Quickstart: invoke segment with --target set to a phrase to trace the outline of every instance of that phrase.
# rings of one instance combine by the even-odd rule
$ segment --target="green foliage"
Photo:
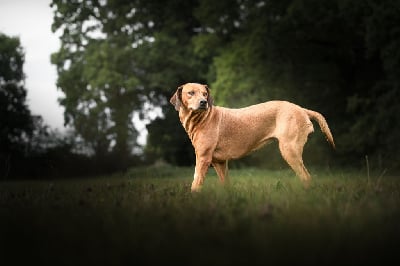
[[[56,178],[62,178],[74,176],[84,176],[103,173],[108,173],[123,169],[127,163],[120,157],[110,153],[106,156],[89,157],[90,149],[86,144],[82,144],[73,132],[63,134],[51,129],[45,124],[40,116],[32,116],[26,104],[26,93],[23,70],[24,54],[19,39],[0,34],[0,180],[23,179],[42,179],[47,177]],[[75,65],[67,75],[59,82],[65,82],[68,78],[77,77],[83,66]],[[68,93],[76,98],[80,96],[78,88],[80,83],[74,83]],[[139,161],[137,157],[131,155],[127,158],[132,166]],[[93,100],[89,94],[83,96],[89,101]],[[86,127],[84,119],[76,119]],[[72,100],[67,108],[74,108]],[[88,127],[84,130],[98,130]],[[105,138],[104,142],[109,141]]]
[[[354,1],[346,0],[324,1],[313,0],[277,1],[244,1],[176,0],[164,2],[156,1],[69,1],[53,0],[54,17],[53,31],[61,32],[61,49],[51,57],[58,70],[58,86],[66,95],[60,102],[65,108],[65,122],[74,127],[79,135],[91,145],[96,154],[114,153],[126,155],[135,146],[137,133],[132,121],[133,112],[138,112],[142,118],[148,118],[149,106],[161,107],[165,115],[149,124],[148,157],[162,156],[165,161],[173,162],[184,161],[189,157],[190,143],[182,141],[182,134],[174,134],[181,125],[171,118],[173,108],[168,102],[176,87],[189,81],[209,84],[217,104],[232,107],[238,107],[274,99],[288,100],[320,112],[327,118],[336,140],[338,153],[335,159],[340,163],[354,162],[367,155],[378,158],[382,168],[394,169],[400,167],[394,159],[399,149],[399,106],[396,102],[399,96],[400,59],[399,44],[399,1]],[[313,139],[310,145],[314,151],[325,152],[317,147],[324,144]],[[180,140],[184,147],[177,153],[170,150]],[[172,160],[171,156],[183,156]]]
[[[210,48],[213,61],[209,74],[212,91],[215,95],[216,103],[232,107],[238,107],[273,99],[283,99],[292,101],[305,107],[319,111],[326,116],[337,142],[338,160],[354,162],[354,159],[362,158],[367,154],[380,158],[381,167],[392,169],[399,167],[398,160],[394,160],[398,146],[399,129],[398,106],[395,101],[399,96],[399,53],[397,48],[400,40],[398,14],[400,9],[398,1],[382,1],[357,2],[345,0],[329,1],[244,1],[223,11],[216,8],[212,14],[213,5],[201,4],[196,14],[204,28],[198,39],[197,52],[202,55]],[[224,6],[221,2],[215,7]],[[205,15],[211,12],[210,19]]]
[[[260,264],[281,264],[336,265],[345,262],[353,264],[377,264],[390,260],[396,262],[399,236],[399,213],[400,180],[396,178],[372,176],[368,179],[363,173],[335,171],[318,175],[309,190],[304,190],[299,180],[290,171],[261,171],[250,168],[231,172],[231,186],[223,188],[218,183],[216,174],[211,170],[202,192],[197,194],[190,194],[192,168],[155,167],[133,169],[126,174],[80,180],[25,182],[2,182],[0,188],[0,233],[2,237],[0,261],[4,264],[30,262],[45,264],[94,264],[99,265],[122,264],[158,264],[167,263],[196,265],[215,264],[227,265]]]
[[[65,116],[65,123],[73,125],[79,135],[91,145],[95,153],[100,156],[104,155],[111,151],[125,161],[129,155],[137,136],[137,132],[132,123],[133,112],[138,111],[141,107],[137,90],[140,85],[135,73],[137,68],[136,63],[133,59],[134,51],[131,46],[133,39],[126,35],[128,21],[123,21],[118,14],[131,11],[132,7],[128,3],[124,5],[116,5],[112,2],[85,1],[82,6],[76,2],[53,1],[52,5],[55,13],[53,31],[62,30],[61,40],[62,44],[60,51],[52,55],[52,62],[57,65],[59,77],[57,85],[65,94],[65,98],[59,102],[66,107]]]
[[[7,157],[11,156],[11,153],[20,154],[24,152],[28,138],[33,132],[33,126],[34,120],[26,104],[26,90],[24,86],[24,75],[23,71],[24,55],[19,38],[13,37],[8,37],[0,32],[0,163],[2,164]]]
[[[181,126],[178,118],[175,110],[172,110],[166,113],[166,118],[163,119],[159,118],[155,119],[152,123],[147,126],[147,129],[150,133],[147,140],[147,144],[144,151],[147,162],[155,162],[161,158],[167,163],[180,166],[194,165],[195,159],[195,154],[190,140],[187,136],[187,134]],[[171,123],[170,120],[175,121],[175,124]]]
[[[200,80],[207,70],[204,66],[193,54],[190,39],[197,22],[192,18],[193,1],[169,1],[161,4],[155,1],[133,1],[129,2],[111,1],[93,1],[73,2],[53,1],[54,18],[53,31],[62,31],[60,51],[52,55],[52,62],[58,66],[58,86],[66,95],[60,102],[66,109],[65,113],[66,123],[73,126],[81,137],[91,145],[95,153],[99,155],[112,152],[123,157],[127,155],[136,144],[137,133],[131,119],[134,112],[139,112],[142,118],[147,118],[146,106],[166,106],[168,97],[172,95],[174,89],[188,80]],[[153,124],[150,128],[156,128],[158,124]],[[177,129],[178,125],[174,125],[172,129]]]

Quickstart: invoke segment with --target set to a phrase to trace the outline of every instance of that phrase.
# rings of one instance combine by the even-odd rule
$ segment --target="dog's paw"
[[[191,189],[192,194],[193,193],[197,193],[201,191],[201,186],[195,185],[197,186],[192,186]]]

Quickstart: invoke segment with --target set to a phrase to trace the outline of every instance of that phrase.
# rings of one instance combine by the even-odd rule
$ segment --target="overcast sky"
[[[63,96],[62,92],[56,89],[56,84],[57,76],[56,71],[56,67],[50,63],[50,55],[58,50],[60,46],[60,42],[57,36],[51,32],[51,26],[53,18],[53,13],[50,7],[51,0],[0,0],[0,32],[13,37],[19,37],[22,45],[25,51],[25,57],[24,72],[26,76],[26,80],[25,86],[28,92],[27,99],[30,110],[33,114],[42,116],[46,124],[61,131],[65,131],[63,115],[64,109],[58,102],[58,98]],[[135,125],[141,133],[139,143],[144,144],[147,132],[143,123],[139,123],[135,119]]]
[[[58,98],[63,95],[56,87],[56,67],[50,63],[50,54],[57,51],[60,45],[58,37],[51,32],[51,27],[53,15],[49,6],[51,0],[0,0],[0,31],[8,36],[19,37],[25,52],[25,57],[24,72],[26,76],[26,80],[25,86],[28,92],[27,99],[30,110],[34,114],[42,116],[45,122],[53,128],[57,128],[62,131],[64,128],[63,114],[64,110],[58,103]]]

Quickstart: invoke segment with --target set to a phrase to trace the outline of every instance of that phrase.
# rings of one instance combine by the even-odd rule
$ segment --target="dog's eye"
[[[203,96],[206,97],[208,96],[208,93],[205,92],[204,94],[203,92]]]
[[[196,93],[193,91],[191,91],[187,93],[191,96],[192,96]]]

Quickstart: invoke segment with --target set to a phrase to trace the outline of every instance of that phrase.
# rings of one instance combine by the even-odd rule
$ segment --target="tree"
[[[72,1],[68,2],[58,1],[53,1],[54,15],[53,31],[62,30],[62,45],[59,52],[52,54],[52,63],[56,64],[59,77],[57,85],[65,93],[65,97],[60,103],[65,106],[65,123],[73,125],[79,135],[90,144],[97,156],[103,156],[110,152],[114,153],[120,160],[121,165],[126,164],[131,151],[135,143],[137,132],[132,122],[133,112],[141,109],[139,97],[140,85],[136,76],[137,66],[133,58],[134,54],[132,48],[133,38],[129,35],[128,22],[121,20],[123,14],[132,12],[133,7],[128,2],[117,6],[114,1]]]
[[[8,157],[12,155],[23,154],[27,141],[33,130],[33,120],[29,110],[26,104],[26,90],[24,86],[24,75],[23,71],[24,55],[23,48],[21,47],[19,38],[15,37],[8,37],[0,32],[0,157],[1,163]]]
[[[139,112],[143,118],[146,116],[145,105],[164,107],[176,87],[189,80],[201,81],[207,70],[204,63],[195,57],[190,41],[197,24],[192,15],[193,9],[196,5],[196,1],[169,1],[165,3],[154,1],[65,1],[53,0],[52,5],[54,12],[53,31],[61,31],[61,49],[52,56],[52,62],[57,65],[58,77],[57,85],[65,93],[65,98],[60,101],[65,107],[65,122],[74,127],[80,136],[91,144],[96,154],[104,154],[110,151],[126,155],[136,143],[137,132],[132,122],[132,112]],[[157,128],[156,123],[149,128]]]
[[[146,158],[163,158],[166,162],[179,165],[190,165],[194,163],[194,153],[192,145],[180,123],[176,111],[168,101],[179,86],[187,82],[195,81],[206,84],[208,68],[211,62],[211,57],[204,58],[195,53],[195,43],[192,39],[198,35],[199,23],[192,15],[197,6],[197,1],[181,1],[177,0],[168,2],[152,1],[145,1],[150,5],[146,7],[151,19],[154,23],[153,32],[154,41],[145,43],[138,48],[138,59],[144,71],[141,79],[145,87],[147,101],[160,107],[163,111],[163,116],[151,122],[147,127],[149,133],[145,150]]]

